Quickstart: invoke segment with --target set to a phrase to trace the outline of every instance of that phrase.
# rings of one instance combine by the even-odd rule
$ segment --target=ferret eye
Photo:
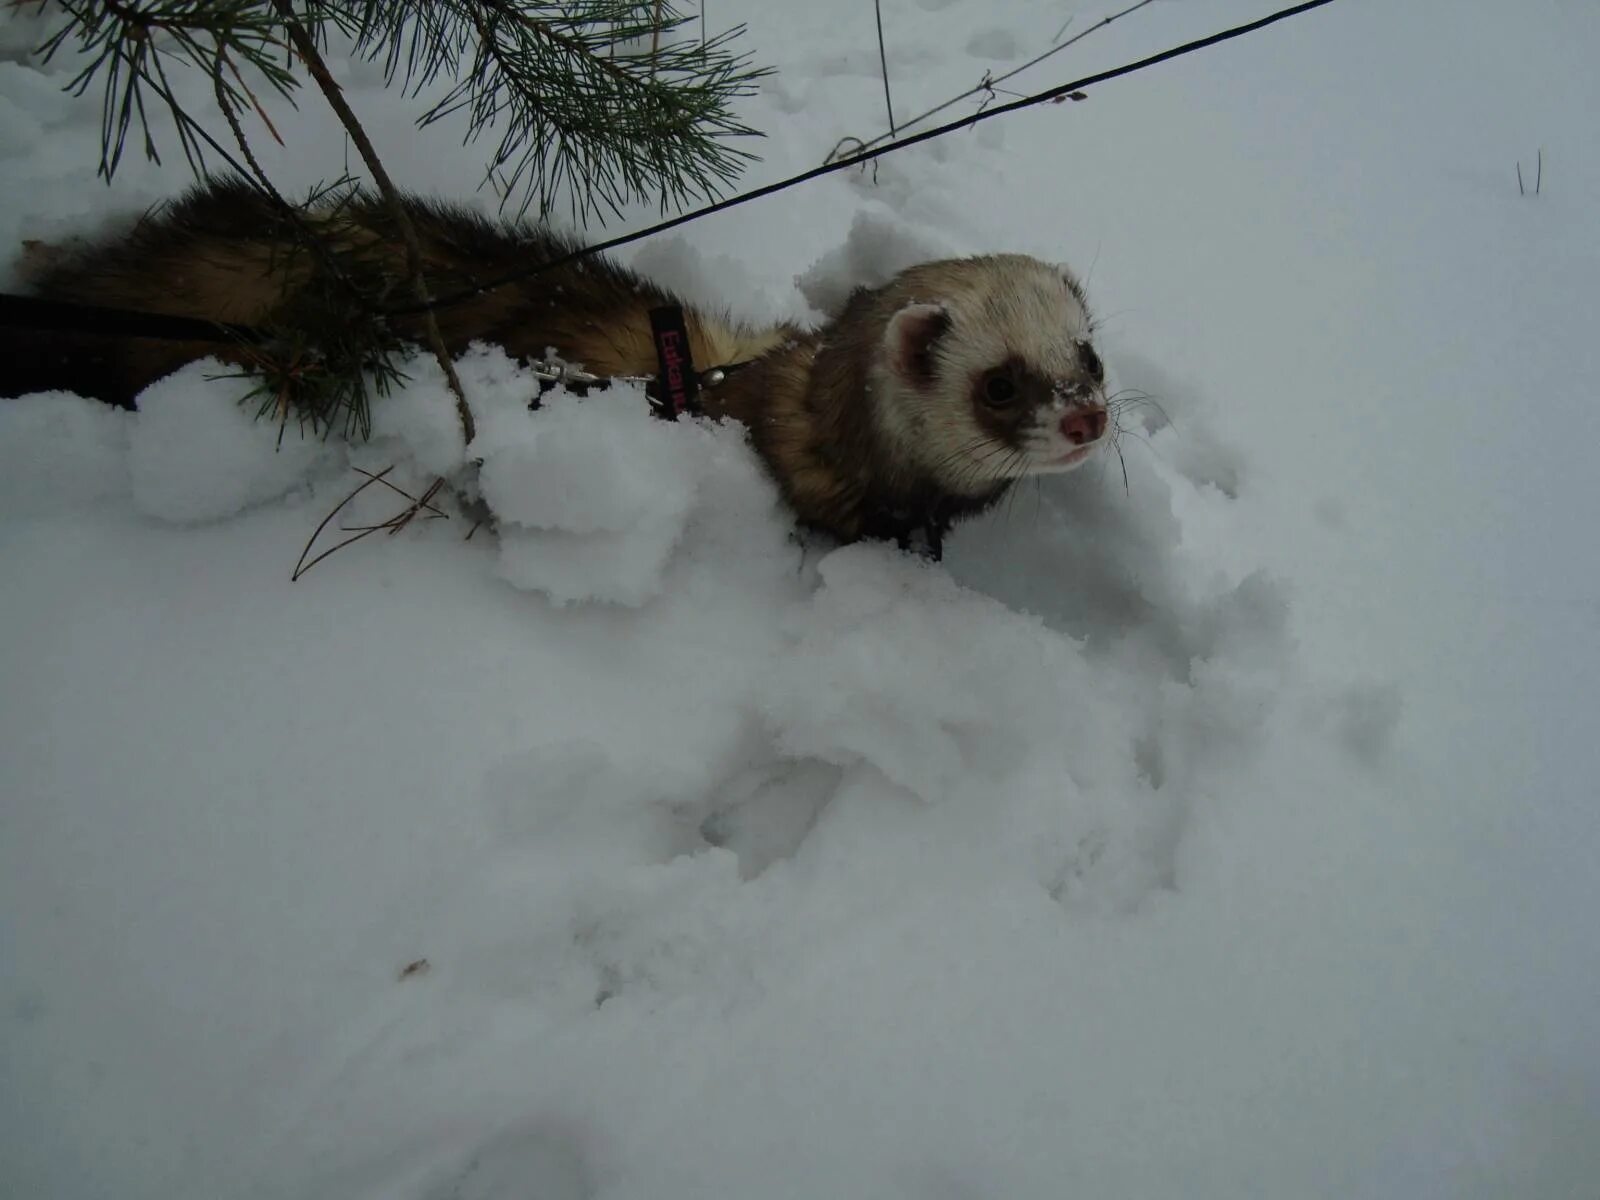
[[[989,376],[985,382],[983,398],[986,404],[997,408],[1007,406],[1017,398],[1018,390],[1014,381],[1006,374],[999,373]]]
[[[1080,359],[1084,369],[1095,383],[1102,383],[1104,376],[1103,363],[1089,343],[1085,342],[1079,344]]]

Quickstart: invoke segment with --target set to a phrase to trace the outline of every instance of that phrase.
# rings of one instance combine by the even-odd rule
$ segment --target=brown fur
[[[864,392],[891,308],[882,294],[862,290],[854,294],[829,329],[797,339],[785,348],[764,357],[707,395],[707,410],[738,419],[749,428],[753,444],[768,463],[789,504],[803,519],[847,541],[866,536],[904,536],[931,523],[942,527],[958,517],[985,508],[1005,490],[999,483],[971,498],[954,495],[889,444],[873,419],[870,396]]]
[[[60,248],[28,247],[22,273],[37,295],[60,300],[253,325],[283,319],[317,269],[307,253],[286,251],[282,218],[264,198],[241,182],[219,182],[144,216],[127,234],[96,244]],[[655,369],[647,310],[669,299],[630,274],[600,260],[589,260],[473,297],[436,314],[447,347],[459,353],[474,339],[497,343],[517,358],[543,357],[550,346],[597,374],[645,374]],[[32,342],[41,380],[6,380],[9,392],[65,386],[127,407],[147,384],[206,354],[240,362],[240,353],[227,343],[171,342],[61,334]],[[575,247],[543,230],[490,223],[479,216],[412,198],[406,206],[421,239],[429,281],[438,294],[461,290],[517,266],[551,260]],[[402,247],[386,208],[373,197],[359,196],[319,222],[343,244],[367,249],[391,304],[402,306],[412,298],[404,284]],[[782,338],[782,332],[752,330],[692,313],[688,330],[696,362],[713,364],[751,356]],[[413,316],[394,321],[401,335],[421,341],[421,321]]]
[[[984,376],[971,374],[971,335],[939,305],[947,297],[973,296],[959,320],[1017,321],[1015,306],[1007,309],[1007,273],[1044,268],[1034,260],[994,258],[927,264],[874,291],[858,290],[835,321],[819,331],[749,327],[685,307],[696,366],[747,363],[703,395],[708,413],[741,421],[799,518],[844,540],[928,530],[934,538],[953,520],[991,504],[1023,469],[999,474],[918,447],[965,436],[1020,442],[1044,394],[1007,412],[992,412],[969,396]],[[145,217],[121,239],[59,251],[30,247],[25,268],[41,296],[113,307],[212,318],[249,325],[283,322],[316,280],[317,262],[304,252],[286,253],[282,216],[243,183],[220,183],[197,191]],[[437,315],[447,347],[458,353],[475,340],[499,344],[517,358],[542,358],[550,350],[598,375],[651,375],[657,368],[648,311],[675,298],[604,259],[588,258],[442,308]],[[68,334],[34,338],[29,359],[38,369],[7,391],[65,387],[130,407],[139,390],[188,361],[209,354],[238,361],[238,349],[227,344],[102,338]],[[447,294],[566,253],[571,245],[538,228],[497,224],[464,211],[408,199],[435,294]],[[401,243],[381,201],[360,195],[342,206],[306,214],[346,246],[367,250],[388,305],[407,304]],[[1082,305],[1074,280],[1054,274],[1062,303]],[[394,318],[401,335],[421,340],[416,317]],[[1034,279],[1034,310],[1057,303]],[[902,309],[923,315],[891,331]],[[1028,354],[1020,349],[1009,357],[1026,369]],[[1033,332],[1019,343],[1030,348],[1044,335]]]

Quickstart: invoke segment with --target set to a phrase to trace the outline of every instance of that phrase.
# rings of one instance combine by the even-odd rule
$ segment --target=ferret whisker
[[[1124,396],[1120,392],[1115,400],[1108,399],[1107,408],[1118,412],[1131,408],[1153,408],[1168,425],[1174,424],[1173,419],[1157,398],[1146,393],[1139,392],[1132,395]]]
[[[1015,507],[1017,496],[1021,490],[1019,487],[1013,486],[1008,489],[1006,509],[1004,520],[1009,523]],[[1014,457],[1019,463],[1022,459],[1021,452],[1016,452]]]
[[[1113,420],[1113,436],[1119,440],[1122,435],[1127,435],[1135,437],[1145,444],[1152,456],[1159,460],[1164,461],[1158,449],[1148,433],[1144,430],[1123,424],[1118,420]]]
[[[995,443],[984,434],[964,443],[931,465],[936,472],[954,462],[960,461],[964,463],[973,461],[973,451],[981,446],[992,445],[991,454],[997,449],[1004,449],[1003,444]]]
[[[1119,430],[1119,434],[1123,434],[1134,437],[1142,442],[1155,453],[1154,444],[1149,435],[1140,430],[1129,427]]]

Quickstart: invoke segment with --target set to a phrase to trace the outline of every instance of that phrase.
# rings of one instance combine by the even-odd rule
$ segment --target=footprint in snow
[[[474,1151],[458,1173],[428,1194],[428,1200],[519,1200],[524,1197],[542,1200],[586,1200],[596,1194],[588,1166],[575,1138],[547,1122],[505,1130]]]

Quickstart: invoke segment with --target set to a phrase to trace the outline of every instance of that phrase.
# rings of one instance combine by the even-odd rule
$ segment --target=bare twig
[[[1000,76],[992,77],[986,72],[985,77],[978,84],[911,119],[900,123],[897,132],[891,119],[891,130],[861,144],[866,151],[898,136],[898,132],[909,129],[961,102],[981,93],[990,92],[994,85],[1004,82],[1075,44],[1091,34],[1153,2],[1153,0],[1138,1],[1110,15]],[[886,93],[887,78],[885,70]]]
[[[328,69],[311,36],[299,22],[291,0],[274,0],[274,5],[284,21],[284,27],[297,53],[351,137],[386,202],[404,245],[411,286],[421,310],[423,330],[429,347],[440,366],[455,400],[465,443],[470,446],[475,437],[475,423],[462,386],[442,337],[432,305],[432,297],[425,277],[421,245],[415,229],[395,187],[366,133]]]
[[[296,581],[316,565],[335,552],[374,533],[386,531],[392,536],[408,526],[424,510],[428,515],[425,519],[448,519],[448,515],[433,505],[432,500],[445,485],[444,478],[437,478],[420,497],[414,496],[385,478],[395,469],[393,464],[377,474],[355,467],[356,472],[365,477],[363,482],[350,492],[319,524],[304,547],[290,579]],[[370,525],[349,527],[341,526],[340,530],[351,535],[307,561],[313,547],[324,529],[362,492],[375,483],[380,484],[407,500],[408,506],[384,521]]]
[[[1542,147],[1537,150],[1534,195],[1539,196],[1542,191],[1543,157]],[[1516,164],[1516,168],[1519,196],[1527,196],[1527,191],[1519,158]]]
[[[896,136],[898,132],[894,118],[887,66],[881,7],[881,0],[874,0],[880,63],[890,136]]]
[[[418,513],[425,510],[429,513],[428,520],[439,519],[448,519],[448,515],[431,505],[432,498],[444,487],[443,477],[435,479],[421,497],[414,498],[404,491],[385,481],[385,485],[411,501],[411,505],[389,520],[380,524],[379,528],[387,528],[391,536],[398,533],[408,526]]]
[[[852,135],[845,135],[836,144],[828,156],[828,161],[832,161],[844,155],[848,147],[850,153],[858,152],[864,145],[859,138]]]
[[[859,139],[847,134],[837,143],[825,161],[832,162],[844,157],[848,148],[850,153],[856,153],[863,145]],[[872,183],[876,186],[878,182],[878,162],[874,160],[870,163]],[[862,164],[862,172],[866,170],[868,164]]]
[[[291,577],[291,581],[297,581],[306,572],[333,552],[375,531],[366,530],[338,544],[319,555],[308,563],[306,559],[321,532],[331,523],[340,511],[368,487],[392,470],[392,465],[377,476],[369,477],[344,498],[335,508],[326,515],[313,532],[302,552]]]
[[[423,498],[414,497],[385,478],[389,470],[375,474],[357,466],[356,471],[374,482],[379,482],[392,491],[404,498],[413,502],[416,507],[427,510],[437,517],[446,518],[447,514],[434,507],[428,502],[444,484],[442,479],[437,480],[424,494]]]
[[[444,486],[443,478],[437,478],[420,497],[415,497],[384,478],[388,471],[374,475],[357,466],[356,471],[370,481],[379,483],[411,502],[410,506],[395,516],[371,526],[340,526],[343,532],[374,532],[378,530],[387,529],[391,536],[406,527],[419,512],[426,511],[429,515],[428,519],[448,519],[448,515],[430,503],[433,498]]]

